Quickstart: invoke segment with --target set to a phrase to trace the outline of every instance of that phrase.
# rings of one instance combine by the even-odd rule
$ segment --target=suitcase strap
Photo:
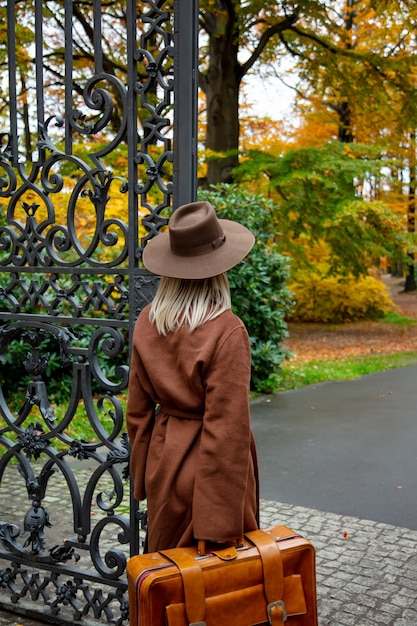
[[[205,590],[202,570],[195,558],[190,555],[186,552],[177,548],[160,552],[177,566],[180,572],[183,582],[187,618],[189,622],[189,626],[207,626],[204,620],[205,614]]]
[[[284,589],[284,573],[282,556],[277,542],[265,532],[261,530],[255,530],[244,535],[258,549],[262,563],[265,594],[267,601],[267,613],[270,626],[283,626],[287,619],[287,615],[283,599]],[[194,557],[179,548],[161,551],[163,555],[173,562],[179,569],[183,582],[186,612],[189,626],[206,626],[205,618],[205,590],[202,570]]]
[[[265,595],[268,603],[267,610],[269,623],[273,626],[281,626],[287,619],[287,615],[283,599],[284,591],[284,574],[283,561],[278,543],[272,537],[262,530],[257,530],[244,534],[246,538],[255,545],[259,552],[262,564]]]

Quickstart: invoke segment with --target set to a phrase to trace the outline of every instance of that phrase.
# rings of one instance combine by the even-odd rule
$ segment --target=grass
[[[63,433],[68,437],[79,441],[82,440],[89,443],[99,443],[100,440],[91,423],[87,415],[83,401],[80,401],[77,407],[74,416]],[[98,408],[96,398],[94,404],[98,419],[104,438],[106,433],[110,436],[114,427],[114,422],[111,414],[113,410],[113,404],[109,401],[104,400],[101,412]],[[39,423],[41,430],[47,433],[49,432],[49,426],[45,423],[42,415],[37,405],[33,405],[30,414],[26,419],[24,426],[26,429],[30,423],[34,424]],[[54,411],[57,425],[64,417],[67,407],[68,400],[51,404]],[[10,429],[7,425],[6,421],[0,415],[0,430],[5,429],[8,433],[8,438],[12,443],[17,443],[17,433]],[[69,446],[67,442],[63,442],[57,436],[49,442],[56,450],[60,451],[67,450]],[[22,393],[15,393],[9,401],[9,405],[18,409],[22,402]],[[123,392],[118,397],[123,406],[124,412],[127,399],[127,392]]]
[[[399,314],[395,312],[388,312],[381,321],[384,323],[395,324],[403,326],[412,326],[417,324],[417,319],[407,317]]]
[[[342,380],[351,380],[366,375],[417,364],[417,352],[402,352],[393,354],[381,355],[348,357],[339,359],[319,360],[313,360],[308,362],[292,363],[284,363],[282,367],[279,385],[276,392],[280,392],[299,388],[318,383]],[[389,312],[380,320],[381,324],[393,324],[406,327],[417,325],[417,319],[404,316],[396,312]]]
[[[347,380],[358,378],[362,376],[382,371],[404,367],[417,364],[417,354],[414,352],[403,352],[390,355],[361,356],[334,360],[316,361],[311,361],[303,363],[292,364],[290,363],[283,366],[281,373],[281,379],[277,391],[280,392],[303,387],[310,385],[328,381]]]

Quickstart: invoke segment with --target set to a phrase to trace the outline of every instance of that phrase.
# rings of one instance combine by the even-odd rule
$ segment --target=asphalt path
[[[251,403],[252,425],[257,444],[260,470],[261,497],[268,499],[344,515],[348,515],[417,530],[417,365],[364,376],[357,380],[324,383],[260,398]]]

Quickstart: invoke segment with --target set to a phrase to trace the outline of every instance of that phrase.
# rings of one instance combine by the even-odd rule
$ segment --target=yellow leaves
[[[88,218],[84,216],[81,216],[77,221],[79,226],[83,228],[87,227],[88,223]]]
[[[243,151],[256,150],[260,149],[273,155],[278,156],[288,149],[288,133],[282,120],[272,120],[268,118],[262,118],[252,117],[248,115],[240,115],[241,139],[241,148]]]
[[[296,304],[291,314],[291,321],[304,322],[331,322],[335,323],[355,320],[380,317],[393,309],[394,305],[390,297],[387,287],[378,279],[368,276],[356,279],[352,277],[338,277],[334,276],[325,278],[313,273],[306,273],[288,286],[294,297]]]
[[[293,134],[290,140],[290,144],[286,148],[296,148],[320,146],[328,142],[337,137],[337,125],[320,104],[318,109],[306,111],[304,115],[292,130]]]
[[[347,157],[354,160],[356,157],[355,153],[353,152],[349,144],[345,144],[344,147],[344,152]]]

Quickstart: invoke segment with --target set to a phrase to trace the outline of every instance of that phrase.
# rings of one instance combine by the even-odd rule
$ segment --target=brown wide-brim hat
[[[208,202],[194,202],[181,206],[175,210],[169,221],[169,232],[159,234],[149,241],[145,247],[143,255],[143,262],[146,268],[154,274],[166,277],[189,279],[203,279],[219,275],[229,270],[240,262],[249,253],[255,242],[254,236],[246,227],[235,221],[218,218],[212,205]]]

